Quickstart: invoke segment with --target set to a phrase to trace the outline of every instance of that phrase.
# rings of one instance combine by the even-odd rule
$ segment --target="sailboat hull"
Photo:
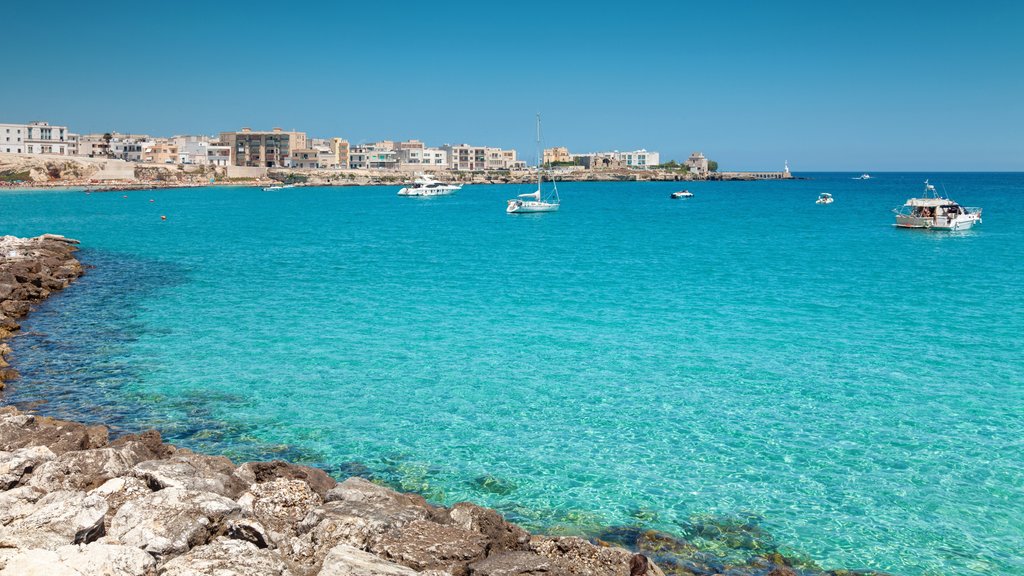
[[[553,212],[558,210],[559,204],[545,202],[531,201],[509,201],[507,209],[507,213],[514,214],[530,213]]]

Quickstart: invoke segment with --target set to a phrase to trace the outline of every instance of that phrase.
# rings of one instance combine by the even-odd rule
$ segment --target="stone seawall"
[[[0,391],[5,387],[4,382],[17,377],[17,372],[9,366],[8,360],[11,350],[6,341],[21,327],[17,320],[28,314],[33,305],[47,298],[52,292],[62,290],[83,273],[83,267],[74,255],[78,241],[51,234],[46,234],[35,238],[0,237]]]

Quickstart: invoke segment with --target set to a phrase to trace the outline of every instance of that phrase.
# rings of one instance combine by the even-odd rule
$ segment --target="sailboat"
[[[546,197],[543,196],[542,188],[541,133],[541,125],[540,114],[537,114],[537,140],[538,162],[537,189],[534,193],[521,194],[515,199],[507,200],[507,213],[512,214],[549,212],[557,211],[560,205],[560,200],[555,182],[552,177],[553,190],[551,194]]]

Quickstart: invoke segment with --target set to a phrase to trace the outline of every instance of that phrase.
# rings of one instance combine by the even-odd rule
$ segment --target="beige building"
[[[319,151],[314,148],[292,149],[288,165],[293,168],[306,169],[313,169],[320,168],[319,159]]]
[[[446,144],[441,149],[447,153],[450,170],[463,171],[514,170],[523,168],[523,163],[517,159],[517,154],[515,150],[504,150],[500,148],[471,146],[467,144],[453,145]]]
[[[232,166],[266,167],[280,167],[287,166],[291,159],[291,151],[307,148],[307,140],[306,133],[294,131],[284,131],[280,128],[274,128],[270,131],[254,131],[249,128],[244,128],[237,132],[224,132],[220,134],[220,142],[230,147],[230,161]]]
[[[543,150],[543,164],[550,165],[556,163],[569,163],[573,162],[573,158],[569,151],[566,147],[555,147],[553,148],[548,148]]]
[[[170,164],[175,164],[179,162],[178,146],[169,142],[152,142],[145,146],[142,153],[142,161],[147,163]]]
[[[693,152],[690,156],[683,164],[688,167],[690,172],[700,176],[706,176],[709,172],[709,166],[708,161],[702,152]]]

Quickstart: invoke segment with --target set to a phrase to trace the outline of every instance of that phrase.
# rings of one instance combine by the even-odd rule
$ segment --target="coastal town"
[[[0,185],[59,186],[105,185],[114,188],[143,185],[157,187],[286,182],[301,185],[357,185],[390,184],[407,181],[416,173],[435,173],[443,178],[464,183],[513,183],[533,180],[538,166],[530,166],[515,149],[461,143],[430,146],[417,139],[353,144],[341,137],[315,138],[302,131],[281,129],[257,130],[247,127],[214,135],[151,136],[147,134],[110,132],[83,134],[72,132],[68,126],[35,121],[22,124],[0,123]],[[655,180],[743,180],[792,178],[787,165],[781,172],[721,172],[716,162],[695,151],[683,161],[662,161],[660,152],[644,150],[575,153],[562,146],[543,149],[542,167],[564,180],[644,181]]]

